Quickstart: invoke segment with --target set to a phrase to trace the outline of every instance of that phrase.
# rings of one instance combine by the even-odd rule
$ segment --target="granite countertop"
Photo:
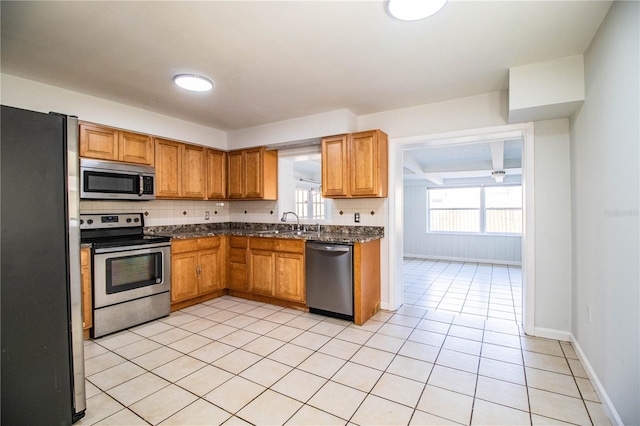
[[[145,234],[166,236],[176,239],[183,239],[223,235],[268,238],[300,239],[307,241],[318,241],[330,243],[363,243],[379,239],[384,236],[384,227],[344,226],[322,225],[307,225],[308,231],[296,232],[292,231],[290,225],[255,223],[224,223],[219,224],[176,225],[168,226],[145,227]]]

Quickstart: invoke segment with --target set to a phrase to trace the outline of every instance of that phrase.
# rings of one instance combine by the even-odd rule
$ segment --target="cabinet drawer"
[[[198,238],[191,238],[189,239],[173,239],[171,242],[171,250],[172,254],[175,253],[179,253],[198,250]]]
[[[231,236],[229,240],[231,246],[229,247],[246,249],[247,247],[248,241],[247,237],[243,237]]]
[[[240,249],[231,247],[229,251],[229,261],[232,263],[237,263],[246,264],[247,262],[247,253],[246,249]]]
[[[249,238],[249,245],[251,249],[266,250],[272,251],[275,250],[277,240],[270,238]]]
[[[275,251],[282,252],[298,253],[300,254],[304,253],[305,244],[304,240],[295,240],[279,239],[275,239]]]
[[[207,249],[216,248],[220,246],[220,237],[209,237],[205,238],[199,238],[198,241],[198,249]]]
[[[251,238],[249,244],[251,249],[284,252],[299,253],[304,253],[304,240],[297,240],[274,238]]]

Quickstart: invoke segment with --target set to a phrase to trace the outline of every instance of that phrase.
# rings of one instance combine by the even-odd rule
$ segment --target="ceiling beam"
[[[425,173],[423,169],[421,164],[417,162],[415,158],[408,154],[404,152],[403,166],[414,173],[411,179],[426,179],[437,185],[443,185],[444,179],[436,174],[430,173]]]
[[[492,166],[494,171],[499,171],[504,169],[504,141],[495,141],[490,143]]]

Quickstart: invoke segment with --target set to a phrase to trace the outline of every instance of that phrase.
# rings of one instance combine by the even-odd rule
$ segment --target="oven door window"
[[[83,175],[84,183],[84,192],[89,193],[105,193],[128,194],[139,194],[140,177],[136,174],[114,173],[91,171],[84,171]]]
[[[159,252],[149,253],[122,257],[110,258],[106,260],[106,290],[107,294],[111,294],[138,288],[163,283],[162,270],[162,253]]]

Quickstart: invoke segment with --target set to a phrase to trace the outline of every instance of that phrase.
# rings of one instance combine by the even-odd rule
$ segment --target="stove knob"
[[[80,225],[83,225],[84,224],[84,220],[82,219],[80,219]]]
[[[139,218],[135,218],[134,221],[135,222],[137,222],[135,223],[139,222]]]
[[[93,225],[93,219],[88,219],[87,224],[91,225],[92,223]]]
[[[131,223],[132,219],[131,218],[127,218],[126,222],[129,223]]]

